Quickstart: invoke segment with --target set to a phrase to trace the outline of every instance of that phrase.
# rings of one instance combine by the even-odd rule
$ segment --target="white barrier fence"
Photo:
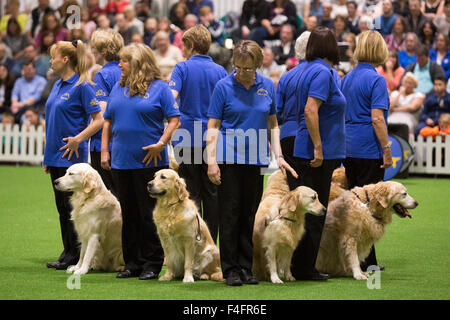
[[[37,128],[31,127],[27,130],[16,125],[12,126],[0,127],[0,162],[16,162],[34,164],[39,164],[43,161],[45,133],[41,125]],[[409,173],[432,174],[439,174],[450,175],[450,136],[446,138],[439,136],[433,141],[433,137],[424,138],[420,136],[415,139],[411,137],[410,143],[415,153],[415,158],[409,169]],[[276,163],[273,159],[269,168],[269,172],[276,169]]]

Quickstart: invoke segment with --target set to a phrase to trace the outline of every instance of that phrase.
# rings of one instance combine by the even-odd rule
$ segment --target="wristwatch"
[[[392,141],[388,141],[388,142],[383,148],[383,149],[387,149],[391,147],[392,143]]]
[[[166,145],[163,141],[159,140],[158,143],[165,147]]]

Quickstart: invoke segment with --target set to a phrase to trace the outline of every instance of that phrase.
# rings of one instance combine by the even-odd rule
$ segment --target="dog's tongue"
[[[411,219],[412,217],[409,213],[407,209],[404,208],[404,214]]]

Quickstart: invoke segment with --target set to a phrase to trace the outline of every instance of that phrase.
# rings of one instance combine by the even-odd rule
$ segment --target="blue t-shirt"
[[[79,155],[78,159],[74,153],[70,160],[67,160],[68,154],[65,158],[61,158],[65,150],[61,151],[58,150],[67,143],[61,139],[68,137],[74,137],[84,130],[89,124],[90,118],[92,113],[100,112],[101,108],[98,104],[93,87],[87,82],[75,86],[79,78],[78,73],[65,81],[59,79],[54,85],[46,103],[45,111],[46,129],[46,139],[44,155],[44,165],[58,167],[69,167],[74,164],[88,161],[88,143],[87,139],[79,144],[78,151]]]
[[[97,72],[94,77],[94,81],[95,85],[94,88],[96,97],[98,101],[107,101],[110,93],[115,84],[120,81],[121,75],[121,70],[118,61],[112,61],[104,65],[102,69]],[[91,137],[90,147],[90,151],[101,152],[101,144],[102,130],[99,130],[96,134]],[[111,151],[111,144],[110,149]]]
[[[450,77],[450,50],[447,50],[447,52],[441,62],[441,66],[444,70],[447,81]],[[434,62],[437,62],[437,51],[435,50],[430,50],[429,55],[429,59]]]
[[[345,158],[345,146],[344,115],[346,100],[340,89],[340,78],[336,71],[326,62],[319,58],[305,64],[305,70],[297,82],[297,109],[298,111],[297,120],[299,127],[297,131],[294,147],[294,156],[299,158],[310,159],[314,159],[314,147],[306,125],[304,113],[308,97],[313,97],[323,101],[318,111],[319,123],[319,130],[322,143],[323,158],[327,160],[332,159],[340,159]]]
[[[268,135],[268,116],[276,114],[275,101],[275,92],[273,83],[270,79],[257,74],[253,85],[248,90],[234,78],[234,71],[232,74],[219,81],[214,89],[207,117],[221,120],[221,134],[218,139],[216,159],[218,163],[228,163],[258,165],[269,165]]]
[[[399,63],[401,67],[406,68],[408,65],[417,61],[417,59],[416,55],[409,56],[406,51],[403,50],[398,52],[399,59]]]
[[[165,82],[156,79],[149,87],[144,97],[137,95],[130,97],[128,88],[121,87],[119,83],[115,85],[110,93],[107,106],[104,115],[104,119],[111,121],[112,135],[111,167],[114,169],[141,169],[155,166],[152,160],[148,167],[142,161],[148,152],[141,148],[157,143],[163,134],[164,130],[164,119],[167,118],[180,115],[178,107],[168,86]],[[167,147],[161,153],[162,160],[158,160],[157,167],[169,165]]]
[[[225,69],[212,61],[211,57],[203,55],[194,55],[188,60],[177,64],[173,70],[169,84],[170,88],[179,92],[180,119],[181,125],[178,130],[178,135],[182,132],[180,129],[184,129],[188,131],[191,137],[190,141],[186,141],[182,138],[178,139],[176,132],[171,142],[180,146],[185,146],[204,147],[206,144],[206,140],[203,141],[204,134],[207,128],[207,124],[208,120],[207,113],[212,93],[217,82],[221,79],[227,76]],[[200,129],[195,132],[194,125],[195,120],[198,124]]]
[[[304,71],[307,64],[307,61],[302,61],[296,67],[286,73],[280,78],[276,91],[276,107],[278,124],[281,125],[280,134],[280,139],[293,136],[295,137],[298,129],[298,124],[297,122],[298,118],[297,101],[298,97],[297,90],[297,82]]]
[[[383,156],[383,151],[373,128],[371,113],[372,109],[380,109],[384,110],[384,117],[386,121],[390,103],[385,78],[377,73],[376,69],[372,65],[365,63],[360,63],[344,77],[342,83],[342,91],[347,100],[347,106],[345,114],[346,146],[346,151],[347,157],[370,159],[381,159]]]
[[[377,29],[381,34],[381,35],[385,36],[392,33],[395,20],[397,17],[394,13],[393,15],[389,17],[385,17],[382,15],[374,19],[374,23],[375,29]]]

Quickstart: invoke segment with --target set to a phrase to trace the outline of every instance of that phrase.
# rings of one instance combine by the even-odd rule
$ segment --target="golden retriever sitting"
[[[80,258],[76,266],[70,266],[67,270],[76,274],[85,274],[91,269],[95,270],[114,271],[123,271],[125,265],[122,252],[122,219],[120,205],[116,198],[112,194],[105,186],[98,172],[88,164],[84,163],[75,164],[68,168],[66,174],[55,181],[55,188],[62,191],[69,191],[74,192],[70,199],[72,207],[71,218],[74,223],[74,227],[81,245]]]
[[[329,203],[340,196],[344,191],[348,189],[348,184],[345,169],[343,166],[342,168],[338,168],[333,171],[331,182],[329,198]]]
[[[255,218],[253,237],[254,252],[253,263],[253,273],[260,280],[269,280],[274,283],[283,283],[278,274],[283,272],[285,280],[290,281],[296,281],[290,271],[290,266],[293,253],[304,232],[304,223],[305,213],[310,213],[316,215],[321,215],[325,214],[326,210],[324,206],[320,204],[316,192],[307,187],[299,187],[290,192],[284,177],[281,171],[277,171],[269,177],[268,182]]]
[[[194,276],[203,280],[223,281],[223,277],[220,268],[220,259],[219,250],[213,241],[207,226],[201,217],[195,204],[189,197],[184,180],[180,178],[174,170],[164,169],[156,172],[154,180],[150,181],[147,188],[150,196],[157,199],[153,215],[158,234],[165,254],[167,270],[159,280],[164,281],[184,277],[182,282],[194,282]]]
[[[318,256],[316,262],[316,267],[320,272],[327,273],[331,276],[352,276],[358,280],[367,280],[367,274],[362,272],[360,264],[368,255],[373,244],[384,235],[386,225],[392,222],[392,214],[395,213],[402,218],[411,217],[407,209],[413,209],[418,205],[417,201],[408,195],[406,188],[401,183],[388,181],[354,188],[350,191],[346,191],[338,198],[329,204]]]

